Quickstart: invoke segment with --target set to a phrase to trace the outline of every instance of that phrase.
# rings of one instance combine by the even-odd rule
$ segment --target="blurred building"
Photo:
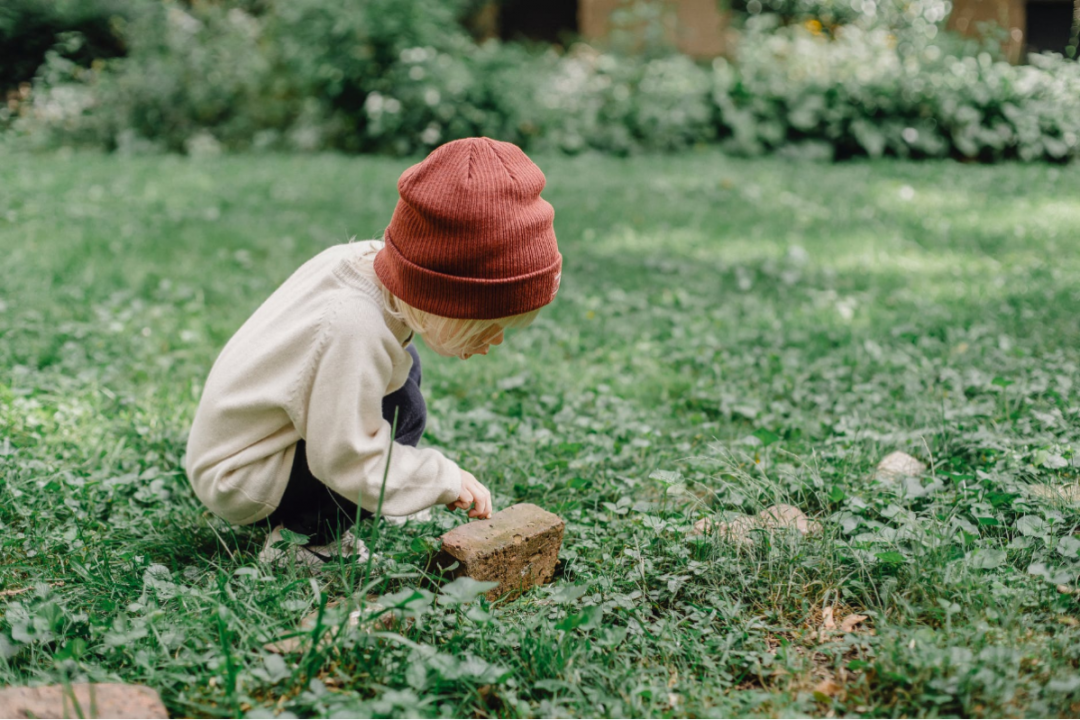
[[[530,40],[559,43],[581,38],[587,41],[615,42],[631,48],[648,44],[664,43],[694,57],[705,59],[723,55],[728,46],[727,14],[720,11],[717,0],[546,0],[542,3],[525,0],[495,0],[483,4],[471,22],[473,33],[481,37],[500,37],[506,40]]]
[[[666,7],[660,18],[665,39],[687,55],[700,58],[709,58],[724,54],[730,44],[728,40],[728,14],[721,11],[717,0],[663,0]],[[580,34],[587,39],[605,38],[622,26],[632,31],[634,24],[633,12],[624,9],[625,0],[578,0],[577,14]],[[620,20],[614,15],[621,10],[628,13],[626,20]]]
[[[1047,51],[1063,53],[1069,44],[1073,29],[1075,7],[1074,0],[954,0],[954,7],[948,22],[948,28],[970,36],[981,35],[984,24],[992,23],[1006,31],[1005,48],[1010,59],[1017,62],[1028,53]]]
[[[727,13],[720,10],[718,0],[546,0],[542,3],[525,0],[494,0],[484,5],[474,20],[474,29],[479,35],[563,43],[577,37],[595,41],[618,41],[631,46],[662,41],[693,57],[705,59],[724,54],[733,47]],[[948,28],[969,36],[979,35],[990,22],[1003,29],[1005,51],[1015,63],[1031,52],[1051,51],[1063,53],[1069,44],[1079,0],[953,0],[954,8],[948,21]]]

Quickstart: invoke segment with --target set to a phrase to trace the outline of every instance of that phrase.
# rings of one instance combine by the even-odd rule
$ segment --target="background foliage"
[[[942,30],[950,5],[942,0],[911,2],[750,2],[742,6],[747,17],[735,58],[702,65],[651,44],[648,53],[629,54],[578,44],[567,50],[488,41],[478,45],[461,21],[476,5],[465,0],[364,0],[347,4],[330,0],[226,0],[192,3],[146,0],[36,3],[19,0],[0,14],[0,30],[12,48],[0,76],[8,85],[27,79],[29,67],[50,47],[32,85],[13,92],[0,117],[9,137],[38,147],[74,143],[127,151],[167,150],[210,154],[225,149],[337,149],[409,155],[462,136],[489,135],[533,149],[600,150],[624,154],[642,150],[670,150],[719,141],[736,154],[780,151],[823,158],[888,155],[979,159],[1066,160],[1080,152],[1080,65],[1050,54],[1018,67],[1004,62],[992,36],[982,44],[953,38]]]

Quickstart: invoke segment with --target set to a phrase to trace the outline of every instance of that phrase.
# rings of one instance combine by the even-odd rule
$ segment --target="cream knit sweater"
[[[339,494],[370,511],[376,511],[389,450],[393,444],[382,507],[384,515],[406,515],[434,505],[454,502],[460,490],[460,471],[454,463],[434,449],[419,449],[392,442],[390,425],[381,417],[382,398],[404,385],[413,360],[406,350],[410,329],[386,311],[369,262],[359,260],[380,246],[375,240],[332,246],[304,264],[256,310],[224,347],[209,373],[188,440],[185,467],[196,495],[218,516],[237,524],[249,524],[267,517],[277,506],[288,483],[297,441],[304,438],[311,473]]]

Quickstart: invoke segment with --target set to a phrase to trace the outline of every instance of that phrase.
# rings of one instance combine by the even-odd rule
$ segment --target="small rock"
[[[820,524],[811,520],[799,509],[793,506],[785,504],[778,504],[764,510],[758,515],[762,524],[769,528],[794,528],[804,535],[815,533],[821,530]]]
[[[778,504],[765,509],[756,516],[742,516],[727,522],[714,523],[707,518],[700,520],[694,525],[696,534],[708,534],[715,526],[715,531],[722,537],[732,542],[749,545],[753,544],[753,531],[758,530],[793,529],[804,535],[816,533],[821,530],[821,524],[809,519],[799,508],[785,504]]]
[[[0,690],[0,718],[145,718],[149,719],[168,718],[167,712],[157,692],[145,686],[116,683],[98,684],[81,683],[68,686],[58,685],[34,687],[10,687]]]
[[[529,588],[550,581],[554,574],[565,526],[561,518],[532,504],[522,503],[510,507],[493,515],[489,519],[470,522],[455,528],[442,536],[442,549],[436,560],[438,567],[447,568],[456,562],[460,564],[452,573],[454,577],[466,576],[478,581],[499,582],[498,586],[485,595],[491,601],[501,598],[513,599]]]
[[[733,542],[749,544],[753,544],[751,534],[754,529],[759,527],[759,519],[755,516],[742,515],[730,521],[717,523],[708,518],[701,519],[694,524],[695,534],[705,535],[714,531],[724,539]]]
[[[378,631],[391,630],[396,622],[396,618],[377,603],[373,602],[374,596],[370,596],[362,609],[353,610],[349,615],[345,627],[350,628],[362,627],[365,631]],[[304,617],[300,623],[299,630],[306,634],[289,637],[266,644],[263,648],[271,652],[284,655],[303,651],[312,639],[311,635],[317,624],[320,611],[315,611]],[[337,628],[339,624],[327,625],[324,611],[324,620],[325,632],[321,641],[326,642]],[[326,610],[330,610],[341,605],[344,600],[336,600],[327,603]]]
[[[1080,483],[1073,483],[1071,484],[1058,486],[1046,484],[1033,484],[1028,486],[1028,490],[1033,494],[1041,498],[1049,500],[1062,502],[1068,504],[1080,503]]]
[[[924,474],[928,468],[925,464],[908,454],[900,451],[896,451],[888,455],[880,461],[876,469],[875,478],[879,480],[890,481],[906,477],[918,477]]]

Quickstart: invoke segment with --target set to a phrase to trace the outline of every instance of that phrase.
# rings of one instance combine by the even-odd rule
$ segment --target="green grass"
[[[265,531],[231,527],[208,515],[193,497],[180,468],[186,433],[209,366],[230,335],[291,270],[329,244],[380,234],[393,208],[402,161],[360,157],[121,158],[94,155],[4,156],[0,170],[0,586],[30,591],[0,597],[0,683],[31,684],[81,679],[139,681],[159,690],[173,715],[258,715],[669,716],[835,714],[878,716],[1063,716],[1080,714],[1080,612],[1077,587],[1080,507],[1032,495],[1034,483],[1076,484],[1080,459],[1080,167],[880,163],[831,166],[731,159],[712,153],[630,159],[541,157],[565,262],[563,290],[537,322],[482,359],[446,361],[421,348],[431,417],[427,438],[492,487],[498,506],[531,500],[568,521],[557,582],[506,605],[458,604],[422,578],[431,539],[463,519],[440,509],[431,523],[383,529],[376,545],[384,560],[370,579],[340,568],[312,579],[299,572],[272,573],[254,561]],[[329,599],[367,590],[392,597],[415,621],[395,633],[342,632],[328,644],[282,663],[261,648]],[[822,534],[799,541],[781,534],[741,549],[717,537],[687,537],[699,517],[758,511],[778,501],[796,504],[824,525]],[[872,480],[875,462],[897,448],[933,464],[933,477],[914,487]],[[868,616],[861,632],[820,638],[824,606]],[[834,692],[813,691],[829,677]]]

